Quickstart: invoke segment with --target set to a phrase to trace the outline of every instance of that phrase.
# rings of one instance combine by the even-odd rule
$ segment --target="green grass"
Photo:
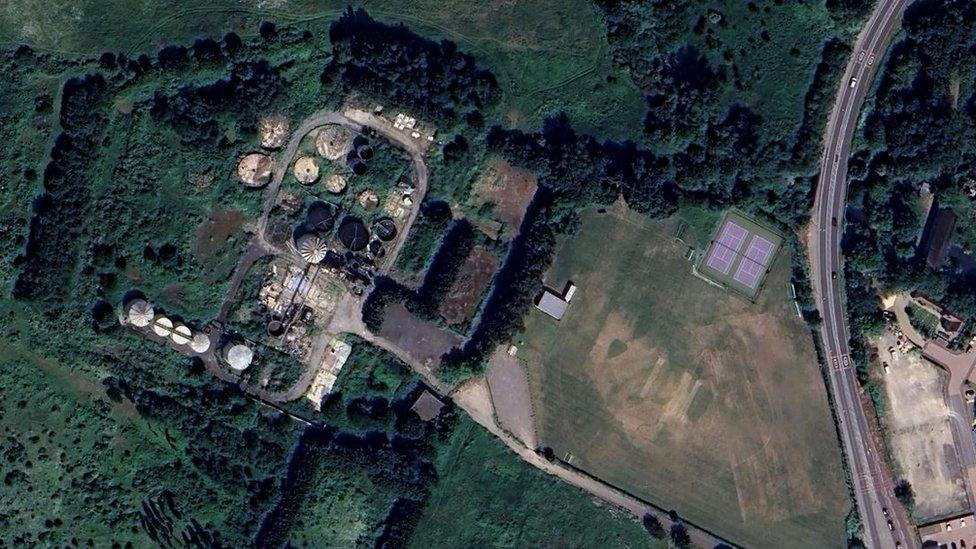
[[[585,211],[579,233],[558,243],[555,261],[546,278],[553,282],[572,279],[579,289],[560,324],[534,310],[528,316],[519,355],[524,360],[532,389],[538,434],[559,456],[597,476],[670,509],[736,543],[758,547],[819,547],[833,544],[842,534],[848,502],[837,440],[809,331],[795,313],[789,291],[789,256],[780,254],[755,305],[693,276],[682,245],[670,239],[675,219],[650,223],[633,214],[612,210],[606,214]]]
[[[912,326],[918,330],[924,337],[929,339],[934,338],[938,330],[940,318],[926,309],[913,302],[906,304],[905,310]]]
[[[522,462],[498,441],[467,417],[460,417],[452,435],[440,449],[435,465],[439,480],[430,495],[409,547],[415,548],[453,546],[463,547],[666,547],[647,534],[639,523],[621,510],[602,508],[592,501],[587,494],[552,477]]]
[[[451,40],[489,66],[497,77],[504,96],[497,112],[521,128],[535,128],[546,114],[558,110],[566,111],[581,129],[601,135],[621,137],[639,129],[643,110],[643,98],[626,74],[613,67],[604,28],[595,8],[584,0],[534,1],[475,6],[459,1],[410,0],[406,2],[354,2],[385,21],[405,23],[419,33]],[[48,4],[34,0],[13,0],[0,6],[0,43],[25,42],[41,50],[71,54],[98,54],[103,51],[148,52],[160,44],[189,41],[206,34],[218,38],[229,30],[244,35],[256,34],[258,23],[266,19],[286,23],[308,24],[313,31],[325,33],[330,20],[347,7],[348,1],[287,0],[272,2],[222,0],[192,7],[178,0],[88,0],[65,9],[51,9]]]

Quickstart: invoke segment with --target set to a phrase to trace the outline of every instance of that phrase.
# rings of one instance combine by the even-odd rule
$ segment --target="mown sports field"
[[[528,370],[540,443],[552,446],[556,455],[597,476],[697,523],[736,543],[753,547],[822,547],[843,544],[845,517],[850,508],[840,458],[840,451],[810,333],[794,309],[789,290],[789,253],[780,253],[755,304],[693,276],[685,254],[687,246],[670,237],[677,219],[652,222],[616,207],[606,213],[586,212],[576,237],[560,242],[547,282],[559,287],[569,278],[579,287],[563,320],[559,323],[535,310],[530,313],[519,354]],[[689,227],[685,240],[697,237]]]

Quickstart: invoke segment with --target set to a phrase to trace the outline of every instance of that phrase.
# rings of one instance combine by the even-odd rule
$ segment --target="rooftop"
[[[536,305],[538,309],[557,320],[561,320],[567,310],[568,302],[548,288],[546,288],[536,302]]]
[[[417,413],[421,420],[425,421],[429,421],[437,417],[444,405],[441,401],[427,390],[425,388],[410,409]]]

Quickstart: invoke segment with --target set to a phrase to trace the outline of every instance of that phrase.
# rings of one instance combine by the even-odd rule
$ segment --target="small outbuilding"
[[[544,287],[542,292],[536,299],[535,304],[538,309],[558,321],[564,316],[570,302],[576,292],[576,286],[570,281],[568,281],[562,292],[558,293],[550,288]]]
[[[430,421],[437,417],[444,406],[443,402],[426,389],[424,389],[419,396],[411,408],[418,416],[422,420],[426,422]]]

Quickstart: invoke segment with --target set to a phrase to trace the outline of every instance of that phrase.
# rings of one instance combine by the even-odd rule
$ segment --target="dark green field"
[[[526,130],[536,127],[546,114],[559,110],[568,111],[584,130],[619,138],[639,129],[643,108],[642,96],[626,74],[613,67],[604,31],[595,7],[582,0],[538,1],[506,3],[495,6],[455,1],[410,0],[406,2],[348,2],[331,0],[219,1],[193,6],[175,0],[89,0],[64,10],[52,10],[48,4],[34,0],[13,0],[0,6],[0,41],[11,43],[26,41],[38,49],[72,55],[92,55],[103,51],[152,52],[156,47],[207,35],[218,38],[230,30],[245,36],[255,34],[260,20],[307,26],[318,32],[325,32],[331,19],[340,14],[348,5],[362,5],[381,19],[408,24],[412,29],[456,42],[463,49],[475,54],[494,71],[505,94],[498,108],[499,117]]]

